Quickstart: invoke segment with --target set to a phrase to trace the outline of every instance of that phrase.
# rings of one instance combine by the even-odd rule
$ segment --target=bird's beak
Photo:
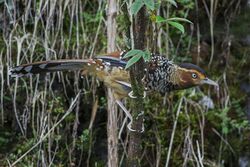
[[[217,87],[219,86],[218,83],[208,78],[206,78],[201,81],[202,84],[206,84],[213,85]]]

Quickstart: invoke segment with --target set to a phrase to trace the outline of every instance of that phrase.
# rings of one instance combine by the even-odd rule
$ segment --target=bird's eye
[[[197,78],[197,74],[193,73],[192,74],[192,78],[196,79]]]

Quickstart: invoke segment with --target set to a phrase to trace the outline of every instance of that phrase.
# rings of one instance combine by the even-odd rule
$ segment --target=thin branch
[[[169,162],[172,149],[174,137],[177,125],[179,114],[181,110],[181,108],[183,101],[183,97],[182,97],[179,103],[179,104],[176,115],[175,120],[173,127],[172,133],[171,135],[169,147],[166,161],[165,167],[168,167],[169,166]]]

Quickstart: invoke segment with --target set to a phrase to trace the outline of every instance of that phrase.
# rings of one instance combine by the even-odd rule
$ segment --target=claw
[[[133,91],[130,91],[128,94],[128,96],[131,98],[135,98],[133,99],[137,98],[137,97],[133,95]],[[146,92],[144,90],[143,95],[142,99],[143,98],[147,97],[146,96]]]
[[[138,131],[132,128],[133,118],[132,116],[122,103],[120,100],[116,100],[116,102],[119,106],[124,112],[129,119],[130,121],[127,126],[127,127],[131,132],[135,132],[136,131],[140,133],[143,133],[144,131],[144,121],[143,119],[142,130]],[[137,120],[138,118],[138,117],[144,114],[144,111],[141,112],[141,114],[140,112],[136,118]]]

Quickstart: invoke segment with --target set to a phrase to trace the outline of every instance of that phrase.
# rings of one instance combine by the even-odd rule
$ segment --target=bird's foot
[[[130,91],[128,94],[128,96],[131,98],[135,98],[133,99],[137,98],[137,97],[133,95],[133,91]],[[143,98],[147,97],[146,96],[146,92],[144,90],[143,95],[142,99]]]
[[[128,117],[130,121],[127,126],[127,127],[130,131],[134,132],[138,131],[136,132],[143,133],[144,131],[144,123],[142,123],[142,129],[140,130],[139,131],[132,128],[133,120],[133,118],[131,114],[130,113],[122,103],[120,100],[116,100],[116,102],[119,106],[124,112],[127,117]],[[136,118],[137,121],[138,117],[144,114],[144,111],[141,112],[141,114],[140,112]]]

